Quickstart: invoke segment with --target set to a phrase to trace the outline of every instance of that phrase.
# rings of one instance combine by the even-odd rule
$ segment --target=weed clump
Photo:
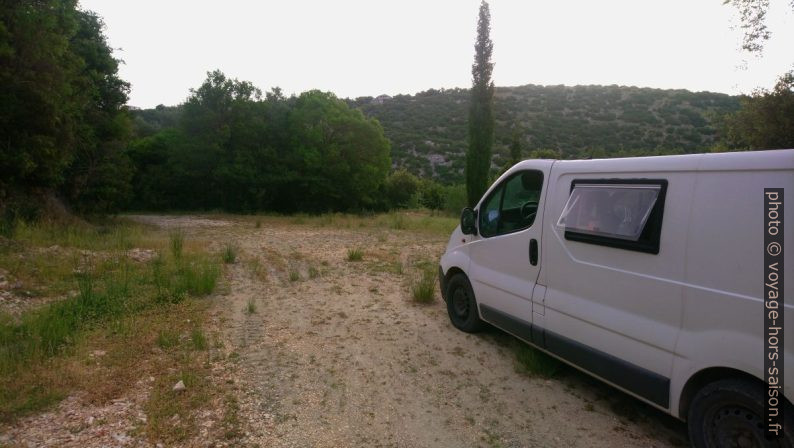
[[[436,272],[431,268],[425,265],[421,270],[418,278],[414,279],[414,282],[411,286],[411,292],[413,300],[418,303],[430,303],[434,300],[437,276]]]
[[[228,264],[232,264],[236,262],[237,256],[237,247],[230,243],[225,246],[222,253],[222,259],[224,263]]]
[[[355,262],[360,261],[362,261],[363,257],[363,252],[359,249],[355,248],[353,249],[349,249],[347,253],[347,261]]]

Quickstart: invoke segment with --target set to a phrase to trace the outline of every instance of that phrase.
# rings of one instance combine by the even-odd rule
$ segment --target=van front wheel
[[[689,437],[693,447],[700,448],[744,447],[791,447],[794,440],[791,423],[790,408],[783,414],[786,421],[781,439],[773,441],[765,441],[764,408],[763,399],[766,395],[764,385],[744,380],[722,380],[704,387],[694,398],[688,414]]]
[[[465,332],[472,333],[477,332],[483,329],[484,323],[479,317],[477,305],[473,290],[469,281],[463,273],[457,273],[449,280],[446,293],[448,314],[452,324],[458,329]]]

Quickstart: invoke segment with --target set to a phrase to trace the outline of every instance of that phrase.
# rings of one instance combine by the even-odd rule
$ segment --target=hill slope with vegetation
[[[510,144],[515,134],[519,137],[525,158],[531,151],[552,150],[561,158],[596,157],[705,151],[717,142],[716,118],[740,109],[740,97],[716,93],[615,86],[548,86],[526,85],[517,87],[497,87],[494,99],[495,120],[494,167],[500,167],[508,161]],[[366,114],[379,120],[392,144],[392,158],[394,164],[422,177],[433,177],[446,183],[460,182],[467,142],[468,89],[431,90],[416,94],[358,98],[348,102]]]

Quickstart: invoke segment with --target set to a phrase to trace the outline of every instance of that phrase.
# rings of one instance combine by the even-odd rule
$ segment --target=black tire
[[[447,309],[451,323],[459,330],[469,333],[474,333],[482,330],[486,326],[479,317],[477,304],[473,290],[467,277],[461,273],[457,273],[447,283],[446,298],[447,296]]]
[[[785,419],[783,437],[779,440],[765,441],[764,408],[765,386],[761,383],[748,380],[733,379],[719,381],[709,384],[698,392],[694,397],[688,413],[688,429],[691,445],[696,448],[791,447],[794,440],[791,405],[787,405],[784,414]]]

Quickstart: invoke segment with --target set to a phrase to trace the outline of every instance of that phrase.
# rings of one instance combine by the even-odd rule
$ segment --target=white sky
[[[83,8],[97,12],[106,22],[109,41],[125,64],[120,69],[121,76],[133,85],[129,104],[140,107],[181,104],[191,88],[200,86],[208,71],[218,68],[230,76],[249,81],[266,91],[277,85],[288,95],[315,88],[336,93],[340,97],[376,96],[380,94],[413,93],[431,88],[469,87],[479,0],[284,0],[279,1],[213,0],[80,0]],[[740,51],[741,37],[735,10],[717,0],[491,0],[494,79],[497,86],[532,84],[551,85],[612,84],[749,94],[755,87],[771,87],[778,76],[794,66],[794,17],[788,0],[772,0],[767,23],[773,35],[760,59]]]

